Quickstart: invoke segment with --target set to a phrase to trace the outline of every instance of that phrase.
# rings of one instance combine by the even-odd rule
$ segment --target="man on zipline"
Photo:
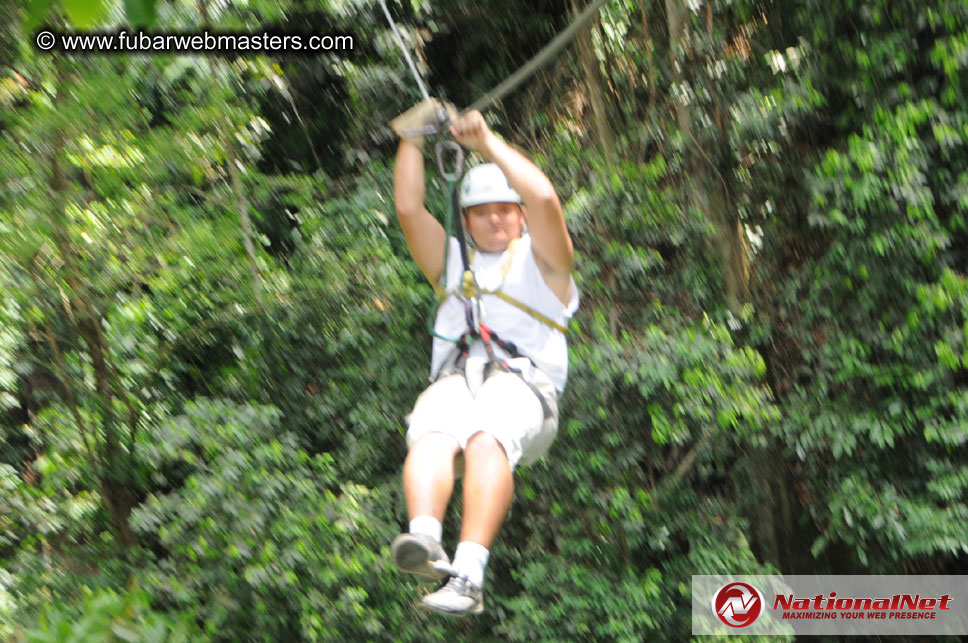
[[[410,531],[397,537],[391,548],[394,565],[425,580],[451,579],[439,590],[421,599],[422,607],[458,616],[483,612],[483,580],[490,549],[512,502],[514,467],[533,462],[548,449],[558,429],[557,397],[566,384],[568,357],[564,329],[578,305],[578,291],[572,278],[573,248],[558,198],[550,181],[540,169],[490,131],[479,111],[472,111],[454,120],[449,131],[456,141],[491,161],[468,170],[460,186],[461,221],[473,247],[468,259],[473,277],[464,271],[459,244],[425,208],[423,140],[395,127],[401,135],[394,174],[394,194],[397,214],[413,258],[430,283],[449,293],[437,312],[432,351],[431,384],[415,401],[406,436],[409,451],[404,466],[403,481]],[[442,523],[454,484],[463,469],[463,513],[459,541],[452,564],[442,546]],[[470,314],[475,302],[480,303],[479,314]]]

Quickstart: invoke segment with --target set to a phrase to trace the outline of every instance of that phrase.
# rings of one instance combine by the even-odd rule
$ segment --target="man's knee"
[[[469,461],[482,460],[501,460],[507,462],[508,458],[504,447],[494,436],[482,431],[473,435],[468,441],[464,451],[465,459]]]

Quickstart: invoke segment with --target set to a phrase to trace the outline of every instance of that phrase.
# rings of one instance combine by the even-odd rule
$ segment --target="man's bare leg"
[[[490,434],[476,433],[469,441],[464,451],[465,467],[463,490],[464,502],[460,542],[455,553],[453,565],[454,576],[445,587],[425,597],[420,603],[424,607],[452,615],[479,614],[484,610],[483,589],[484,573],[489,555],[489,548],[493,543],[510,506],[513,494],[513,475],[503,448]]]
[[[460,540],[474,542],[489,549],[496,538],[513,498],[513,476],[504,449],[496,439],[488,434],[480,432],[471,437],[465,450],[465,470],[463,488],[463,513]]]
[[[453,489],[454,479],[454,459],[460,450],[459,444],[450,436],[440,433],[429,433],[418,439],[411,447],[404,466],[403,480],[404,490],[410,522],[408,532],[397,537],[391,547],[391,554],[395,565],[401,570],[414,574],[424,580],[436,580],[446,577],[450,570],[450,561],[441,543],[443,518]]]
[[[442,523],[453,489],[454,483],[454,459],[460,451],[459,445],[455,439],[443,433],[427,433],[417,440],[410,449],[404,465],[403,484],[409,519],[428,514]]]

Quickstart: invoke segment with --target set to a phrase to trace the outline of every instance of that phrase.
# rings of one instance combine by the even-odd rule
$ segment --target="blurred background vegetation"
[[[388,543],[406,522],[398,478],[405,454],[403,418],[426,381],[432,292],[410,260],[391,203],[393,137],[384,123],[421,98],[375,0],[29,0],[0,8],[0,641],[682,640],[690,636],[690,575],[726,573],[968,573],[968,106],[968,0],[612,0],[571,47],[486,114],[494,129],[534,157],[558,188],[575,242],[583,304],[570,329],[571,371],[558,438],[547,459],[518,474],[515,504],[491,559],[486,615],[457,623],[415,609],[416,585],[388,565]],[[531,57],[582,8],[577,0],[405,0],[391,4],[435,94],[467,105]],[[39,25],[68,29],[234,30],[353,35],[353,51],[280,56],[44,53],[32,44]],[[430,209],[442,214],[441,184],[428,170]],[[444,534],[453,546],[458,505]]]

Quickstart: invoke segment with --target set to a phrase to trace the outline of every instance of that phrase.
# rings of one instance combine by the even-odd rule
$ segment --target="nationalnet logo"
[[[836,575],[797,575],[785,576],[745,575],[721,576],[693,576],[693,634],[762,635],[778,634],[811,635],[968,635],[968,576]]]
[[[773,610],[778,611],[783,619],[811,618],[828,619],[936,619],[939,611],[950,610],[951,596],[947,594],[939,596],[923,596],[919,594],[895,594],[887,597],[870,595],[858,597],[838,597],[837,592],[831,591],[828,595],[818,594],[811,597],[799,597],[792,594],[775,596]]]
[[[755,586],[742,582],[734,582],[723,585],[714,595],[712,601],[713,611],[722,623],[735,628],[744,628],[750,626],[758,619],[762,612],[764,603],[763,595]]]

